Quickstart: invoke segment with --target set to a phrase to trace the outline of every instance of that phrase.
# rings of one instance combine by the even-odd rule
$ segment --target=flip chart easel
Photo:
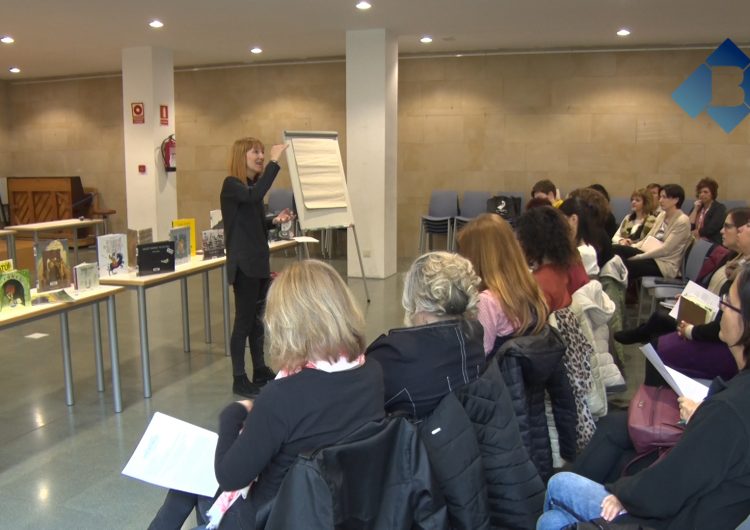
[[[286,151],[287,161],[300,225],[303,231],[342,228],[352,228],[367,301],[370,300],[356,228],[351,211],[351,206],[339,146],[337,132],[314,131],[284,131],[284,140],[289,146]]]

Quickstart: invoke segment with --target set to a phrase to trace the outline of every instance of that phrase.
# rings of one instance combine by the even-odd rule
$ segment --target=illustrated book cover
[[[107,277],[128,272],[128,255],[127,236],[124,234],[110,234],[97,237],[97,258],[100,277]]]
[[[68,245],[66,239],[58,239],[54,240],[49,240],[39,241],[34,248],[37,279],[37,289],[39,292],[62,289],[68,287],[71,283],[72,279],[69,256]]]
[[[188,227],[190,231],[189,243],[190,243],[189,251],[189,255],[196,255],[197,251],[197,243],[196,222],[194,218],[182,218],[180,219],[176,219],[172,221],[172,228]]]
[[[99,286],[99,270],[96,264],[92,263],[85,263],[85,262],[73,267],[73,281],[75,290],[79,291],[82,290],[86,290],[95,288]]]
[[[175,262],[177,265],[189,262],[191,254],[190,251],[190,229],[187,225],[180,227],[175,227],[169,230],[169,240],[174,242]]]
[[[4,311],[31,305],[30,271],[25,270],[14,270],[0,273],[0,292],[3,296],[0,300],[0,310]]]
[[[224,229],[212,229],[210,230],[206,230],[202,232],[202,246],[204,259],[209,259],[225,256]]]

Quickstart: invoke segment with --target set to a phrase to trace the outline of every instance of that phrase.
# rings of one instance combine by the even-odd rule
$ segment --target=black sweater
[[[280,169],[277,163],[269,161],[262,175],[254,185],[248,179],[245,184],[238,177],[230,176],[225,179],[220,193],[220,202],[225,233],[225,240],[227,255],[227,271],[229,283],[233,283],[238,267],[246,277],[257,278],[270,278],[268,237],[263,200]]]
[[[257,508],[274,498],[287,471],[300,453],[333,444],[365,423],[384,417],[382,373],[377,363],[366,362],[362,367],[341,372],[330,373],[313,369],[303,369],[300,373],[268,383],[257,398],[251,411],[247,414],[243,404],[231,403],[220,415],[219,435],[215,457],[215,473],[221,489],[225,491],[237,490],[245,487],[258,475],[258,480],[247,499],[236,501],[243,521],[254,521]]]
[[[690,529],[733,530],[746,518],[750,510],[750,371],[745,370],[733,378],[723,390],[711,396],[698,407],[679,442],[663,460],[633,476],[624,478],[606,486],[623,504],[631,516],[648,520],[648,525],[655,528],[675,530]]]

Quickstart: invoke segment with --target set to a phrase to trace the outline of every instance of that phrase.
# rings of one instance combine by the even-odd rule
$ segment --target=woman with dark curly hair
[[[699,238],[706,239],[715,243],[721,243],[721,232],[723,220],[726,216],[726,206],[717,201],[718,190],[719,186],[716,180],[709,178],[701,178],[697,184],[695,189],[696,197],[693,207],[689,215],[692,233],[695,238]]]
[[[570,305],[572,293],[588,282],[588,276],[573,241],[569,224],[564,215],[552,207],[544,206],[528,210],[519,217],[516,225],[518,238],[532,272],[545,295],[549,308],[553,311]]]

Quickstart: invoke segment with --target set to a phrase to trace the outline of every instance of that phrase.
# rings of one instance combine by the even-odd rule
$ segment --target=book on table
[[[172,228],[187,227],[189,228],[189,243],[188,254],[191,256],[196,255],[197,251],[197,244],[196,223],[195,218],[183,218],[179,219],[172,220]]]
[[[172,272],[175,270],[175,254],[173,241],[161,241],[139,245],[136,250],[137,260],[137,275],[139,276]]]
[[[54,240],[44,240],[40,241],[35,245],[34,250],[37,279],[37,290],[41,292],[46,291],[62,289],[71,285],[72,280],[67,239],[56,239]]]
[[[128,243],[126,234],[108,234],[97,237],[97,257],[99,276],[104,278],[119,274],[124,274],[128,272]]]
[[[30,275],[29,270],[13,270],[0,273],[0,293],[2,297],[0,300],[0,311],[12,310],[18,308],[31,305],[31,298]]]
[[[174,242],[175,258],[175,263],[179,265],[189,262],[191,254],[190,249],[191,244],[190,241],[190,227],[186,226],[179,227],[174,227],[169,230],[169,237],[170,241]]]
[[[99,286],[99,270],[96,264],[84,262],[73,267],[73,281],[74,287],[76,291],[92,289]]]
[[[210,230],[206,230],[202,232],[202,246],[204,259],[209,259],[225,256],[224,229],[212,229]]]
[[[131,271],[137,269],[136,252],[137,245],[153,242],[153,232],[151,228],[137,229],[127,229],[128,267]]]

